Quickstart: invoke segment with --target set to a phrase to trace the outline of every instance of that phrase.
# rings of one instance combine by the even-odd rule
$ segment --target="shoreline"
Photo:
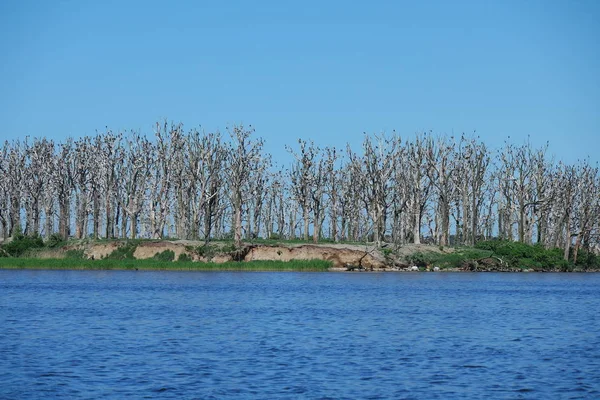
[[[269,261],[234,262],[222,263],[186,262],[163,262],[152,260],[92,260],[58,259],[12,258],[0,258],[0,270],[65,271],[171,271],[180,272],[184,271],[195,272],[321,272],[358,274],[363,273],[387,273],[414,274],[435,273],[439,274],[456,273],[487,273],[546,274],[550,273],[571,274],[596,273],[600,271],[595,269],[586,270],[580,269],[569,271],[563,271],[556,269],[544,269],[540,270],[526,269],[496,270],[467,270],[456,268],[448,268],[436,270],[428,269],[383,268],[379,269],[355,268],[350,269],[332,267],[330,263],[322,260],[295,260],[291,262]]]
[[[515,242],[501,241],[489,241],[480,243],[474,247],[446,247],[422,244],[409,244],[398,246],[388,244],[378,247],[373,243],[310,243],[298,241],[257,241],[244,243],[241,248],[235,248],[230,241],[216,241],[206,244],[202,241],[176,240],[81,240],[67,242],[57,246],[44,245],[30,248],[18,256],[0,257],[0,269],[81,270],[167,270],[190,271],[309,271],[350,272],[505,272],[509,273],[600,272],[597,261],[589,265],[564,261],[556,249],[547,249]]]

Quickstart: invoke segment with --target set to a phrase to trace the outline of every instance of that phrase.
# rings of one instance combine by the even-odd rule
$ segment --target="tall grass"
[[[185,261],[171,262],[165,262],[153,259],[136,260],[126,259],[121,260],[109,259],[96,260],[64,259],[7,258],[0,258],[0,269],[33,269],[56,270],[169,270],[202,271],[327,271],[332,265],[330,261],[316,260],[294,260],[286,262],[274,261],[230,262],[220,264]]]

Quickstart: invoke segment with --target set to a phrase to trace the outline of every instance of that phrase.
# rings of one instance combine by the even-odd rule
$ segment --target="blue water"
[[[15,399],[66,398],[180,398],[185,399],[270,398],[412,398],[417,399],[546,398],[600,398],[600,274],[384,273],[274,273],[79,271],[0,271],[0,398]]]

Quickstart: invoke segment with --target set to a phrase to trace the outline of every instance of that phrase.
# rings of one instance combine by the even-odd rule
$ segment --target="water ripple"
[[[600,394],[600,316],[600,276],[595,274],[360,274],[79,271],[2,271],[0,278],[0,398],[36,399],[41,398],[174,398],[181,399],[274,398],[348,399],[363,398],[443,399],[456,398],[597,398]]]

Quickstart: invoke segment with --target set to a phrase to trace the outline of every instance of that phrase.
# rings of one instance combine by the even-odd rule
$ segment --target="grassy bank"
[[[600,271],[600,257],[593,253],[580,249],[577,260],[573,260],[573,251],[569,260],[564,260],[562,249],[555,248],[547,249],[540,245],[531,245],[505,240],[490,240],[479,242],[473,247],[458,247],[449,252],[429,252],[425,251],[412,254],[407,260],[412,264],[421,267],[436,266],[442,269],[457,269],[471,271],[520,271],[524,270],[572,272],[581,271]]]
[[[252,247],[251,243],[238,250],[231,242],[212,242],[207,245],[202,242],[188,242],[176,245],[167,241],[135,240],[92,240],[64,242],[54,235],[45,241],[38,236],[28,236],[17,233],[11,241],[0,244],[0,268],[59,269],[114,269],[165,270],[304,271],[322,271],[330,268],[332,263],[320,260],[264,261],[241,262]],[[555,248],[548,249],[538,245],[531,245],[505,240],[480,241],[473,247],[445,247],[430,245],[407,245],[396,248],[390,246],[380,249],[381,267],[407,270],[417,265],[421,271],[435,269],[465,271],[562,271],[600,271],[600,255],[579,248],[578,257],[574,257],[575,251],[571,248],[569,260],[564,260],[564,250]],[[257,240],[254,246],[291,245],[301,241]],[[322,258],[322,254],[318,252],[314,255],[304,254],[301,258]],[[360,268],[360,259],[343,265]],[[329,258],[337,252],[345,249],[328,249]],[[282,252],[277,252],[278,256],[273,255],[264,258],[278,259]],[[212,260],[223,261],[228,260],[237,260],[218,264]],[[94,254],[99,244],[101,250]],[[326,247],[330,243],[320,243]],[[372,243],[372,251],[377,252]]]
[[[287,262],[273,261],[231,262],[219,264],[187,261],[167,262],[152,259],[138,260],[127,259],[123,260],[106,259],[100,260],[74,259],[67,258],[59,259],[15,258],[0,258],[0,269],[33,269],[56,270],[162,270],[185,271],[327,271],[331,266],[331,262],[320,260],[295,260]]]

